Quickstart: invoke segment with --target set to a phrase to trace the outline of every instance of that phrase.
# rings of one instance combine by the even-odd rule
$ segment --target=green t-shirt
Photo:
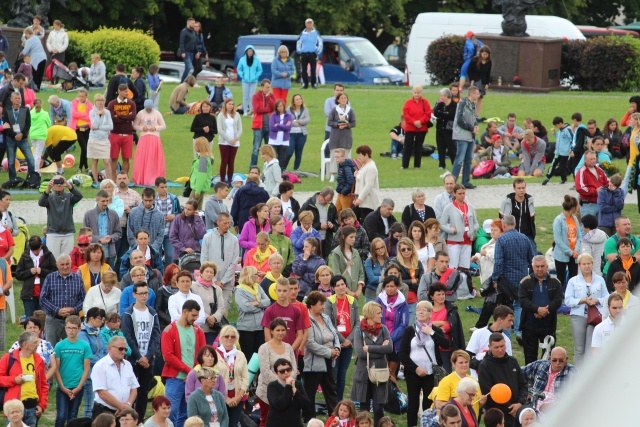
[[[614,235],[610,237],[605,241],[604,248],[605,264],[602,270],[604,276],[606,277],[608,270],[610,264],[607,259],[607,256],[611,254],[617,254],[617,249],[616,247],[619,239],[620,239],[616,232]],[[635,255],[635,254],[640,248],[640,239],[634,235],[630,235],[629,238],[632,246],[631,255]]]
[[[64,339],[55,345],[54,349],[56,356],[60,361],[59,371],[64,385],[67,389],[72,389],[78,386],[84,372],[84,360],[93,358],[93,354],[90,345],[86,341],[78,340],[72,343],[68,339]]]
[[[195,357],[195,350],[196,344],[195,331],[193,327],[184,328],[176,323],[178,330],[180,339],[181,355],[181,359],[184,364],[190,367],[194,367]],[[187,374],[180,372],[176,378],[182,379],[186,378]]]

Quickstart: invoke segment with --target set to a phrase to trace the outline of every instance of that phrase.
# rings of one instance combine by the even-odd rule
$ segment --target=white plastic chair
[[[321,147],[320,157],[321,161],[320,172],[321,170],[321,181],[324,181],[325,179],[326,174],[328,173],[327,170],[331,161],[331,157],[325,157],[325,150],[327,146],[329,143],[329,139],[326,139],[323,143]]]

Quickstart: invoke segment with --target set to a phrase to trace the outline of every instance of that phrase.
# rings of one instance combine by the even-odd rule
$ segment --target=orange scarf
[[[631,278],[630,273],[630,269],[632,265],[634,260],[633,256],[629,256],[628,260],[624,260],[623,258],[620,258],[622,265],[627,274],[627,276],[630,280]]]

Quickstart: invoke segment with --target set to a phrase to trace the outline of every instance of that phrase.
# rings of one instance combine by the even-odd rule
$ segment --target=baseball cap
[[[474,36],[474,32],[472,31],[468,31],[465,36],[468,38],[470,38]]]
[[[491,137],[491,141],[494,142],[502,139],[502,136],[499,134],[495,134]]]
[[[491,231],[491,225],[493,221],[492,219],[486,219],[483,223],[483,230],[487,233],[489,234]]]
[[[83,235],[78,237],[78,244],[90,244],[91,242],[91,238],[87,235]]]

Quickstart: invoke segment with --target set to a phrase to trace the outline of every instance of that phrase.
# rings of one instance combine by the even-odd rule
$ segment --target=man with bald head
[[[537,410],[543,410],[554,403],[557,399],[557,395],[562,392],[563,387],[572,380],[575,373],[575,368],[572,364],[568,363],[568,356],[566,350],[561,347],[556,347],[551,350],[550,356],[548,360],[538,360],[527,365],[522,368],[522,372],[528,384],[528,388],[536,393],[540,394],[544,393],[545,399],[538,402]]]
[[[85,291],[83,281],[79,275],[71,271],[71,260],[69,255],[60,255],[57,259],[57,264],[58,271],[53,272],[46,276],[41,292],[40,299],[40,304],[46,315],[45,332],[48,341],[54,345],[64,338],[66,338],[65,327],[65,319],[71,315],[78,315],[82,309],[85,296]]]

